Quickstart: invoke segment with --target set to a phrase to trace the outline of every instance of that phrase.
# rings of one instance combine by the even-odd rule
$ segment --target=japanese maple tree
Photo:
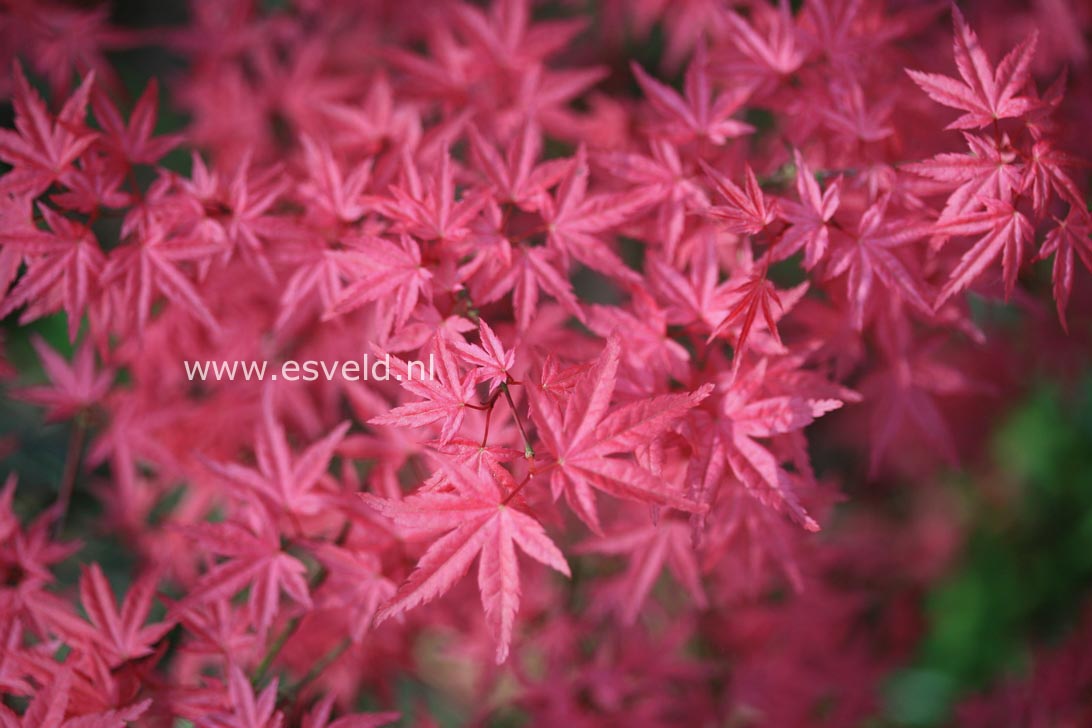
[[[956,515],[935,510],[928,477],[970,450],[989,416],[953,409],[947,400],[1002,392],[995,356],[1063,328],[1073,348],[1089,344],[1092,247],[1087,185],[1089,76],[1055,54],[1065,27],[984,20],[953,5],[857,0],[606,0],[585,16],[580,3],[523,0],[189,1],[186,24],[152,29],[112,26],[108,4],[14,0],[0,10],[4,96],[13,121],[0,131],[0,312],[11,347],[2,353],[5,394],[71,433],[55,500],[10,476],[0,496],[0,727],[101,728],[130,725],[244,728],[475,724],[516,717],[536,725],[859,725],[877,713],[884,676],[910,654],[920,628],[907,605],[943,568]],[[164,49],[184,64],[129,93],[112,54],[119,49]],[[908,480],[904,521],[883,513],[845,517],[837,504]],[[1058,316],[1018,335],[980,314],[985,301],[1037,312],[1052,297]],[[456,718],[401,697],[417,682],[450,696]],[[264,369],[194,377],[191,362],[266,362]],[[80,542],[105,533],[128,555],[120,567]],[[667,48],[632,57],[655,26]],[[285,363],[314,363],[307,376],[277,376]],[[1088,33],[1070,40],[1076,59],[1090,54]]]

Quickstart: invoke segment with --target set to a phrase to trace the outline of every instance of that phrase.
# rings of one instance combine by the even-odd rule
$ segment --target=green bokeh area
[[[972,477],[961,473],[947,484],[963,501],[970,518],[965,545],[950,573],[928,593],[925,603],[928,630],[911,665],[893,675],[886,686],[886,715],[892,726],[950,726],[952,705],[971,694],[988,689],[1002,679],[1028,676],[1036,649],[1049,648],[1065,639],[1089,597],[1092,580],[1092,377],[1086,377],[1076,391],[1063,392],[1054,384],[1039,384],[999,427],[993,439],[989,467]]]

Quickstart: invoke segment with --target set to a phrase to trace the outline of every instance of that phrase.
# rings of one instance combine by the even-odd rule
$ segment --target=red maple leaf
[[[1092,272],[1092,219],[1088,213],[1078,208],[1072,208],[1064,221],[1055,220],[1058,224],[1048,232],[1045,241],[1036,258],[1041,259],[1054,255],[1052,272],[1053,282],[1053,291],[1060,322],[1064,328],[1068,330],[1065,314],[1073,284],[1074,272],[1074,254],[1082,262],[1086,269]]]
[[[665,519],[658,524],[645,524],[617,533],[588,541],[576,547],[576,553],[595,553],[630,556],[629,566],[621,581],[622,594],[621,615],[624,623],[633,624],[665,565],[681,586],[686,589],[698,609],[707,606],[707,599],[703,588],[690,526],[684,521],[677,519]]]
[[[51,232],[38,231],[19,236],[15,243],[24,255],[26,270],[5,298],[0,298],[0,318],[5,317],[20,306],[27,305],[20,321],[25,323],[62,308],[67,314],[70,340],[74,341],[82,318],[87,309],[103,269],[104,257],[93,232],[85,225],[70,219],[43,204],[39,204],[38,209]]]
[[[255,687],[241,667],[232,663],[228,669],[226,690],[222,693],[227,700],[223,710],[210,715],[203,716],[195,723],[205,728],[280,728],[284,723],[284,716],[277,708],[277,692],[278,680],[274,679],[259,693],[255,694]]]
[[[299,191],[311,214],[319,213],[324,219],[348,223],[360,218],[367,209],[363,193],[370,180],[373,159],[367,159],[354,167],[347,174],[343,173],[329,145],[304,135],[301,141],[304,153],[304,162],[309,178],[300,184]]]
[[[401,714],[396,712],[366,713],[356,713],[332,719],[331,716],[336,696],[332,693],[328,693],[325,697],[321,698],[303,719],[301,728],[379,728],[400,719]]]
[[[762,78],[776,78],[788,76],[796,71],[806,60],[807,54],[803,46],[790,3],[786,0],[779,0],[776,10],[768,4],[754,6],[750,23],[730,8],[722,13],[723,20],[732,32],[729,37],[745,60],[729,64],[727,69],[736,70]],[[766,37],[762,36],[756,29],[759,20],[766,29]]]
[[[674,492],[663,480],[631,460],[611,456],[635,451],[651,442],[709,394],[711,386],[707,385],[692,393],[672,394],[631,402],[611,410],[619,361],[620,343],[616,337],[611,337],[599,358],[577,381],[562,411],[551,398],[539,395],[535,388],[528,389],[539,436],[555,461],[549,465],[551,489],[555,498],[564,493],[568,503],[579,518],[597,533],[601,532],[593,490],[599,490],[620,498],[693,512],[702,510],[702,506]]]
[[[710,333],[708,340],[712,341],[725,329],[738,322],[742,326],[735,346],[734,362],[737,367],[742,360],[748,338],[757,316],[760,311],[768,331],[779,344],[780,342],[773,307],[783,308],[773,284],[766,277],[767,270],[763,267],[751,271],[746,280],[728,291],[739,295],[723,320]]]
[[[695,138],[704,138],[717,145],[724,144],[727,139],[754,132],[752,125],[729,118],[746,102],[750,91],[745,87],[723,92],[714,100],[708,73],[705,44],[699,43],[686,73],[683,97],[672,89],[648,75],[635,61],[631,63],[632,71],[651,105],[664,121],[653,130],[671,141],[682,143]]]
[[[390,187],[391,199],[381,200],[378,204],[381,210],[392,218],[401,222],[404,231],[422,240],[459,241],[468,233],[467,225],[478,212],[485,200],[477,194],[457,201],[450,154],[445,147],[441,152],[438,168],[423,180],[417,164],[407,155],[403,162],[404,184]]]
[[[569,168],[565,159],[556,159],[538,162],[542,149],[542,134],[535,124],[524,124],[520,133],[514,136],[506,147],[503,159],[490,142],[485,139],[476,127],[471,126],[468,133],[471,144],[471,149],[476,166],[485,177],[491,191],[498,201],[513,204],[523,209],[537,208],[536,198],[559,181]]]
[[[779,207],[790,226],[771,252],[774,261],[790,257],[802,248],[804,249],[804,265],[809,270],[815,267],[826,253],[830,235],[828,223],[832,220],[840,204],[840,179],[835,180],[822,192],[818,182],[799,151],[794,151],[796,170],[796,188],[800,203],[780,200]]]
[[[94,73],[88,74],[78,88],[69,98],[55,119],[51,117],[41,99],[26,79],[21,66],[17,61],[14,71],[16,90],[14,101],[16,130],[0,129],[0,159],[12,165],[12,171],[4,175],[0,187],[1,193],[25,193],[36,197],[61,177],[78,157],[95,141],[98,135],[86,128],[84,122],[89,95],[94,79]]]
[[[259,510],[251,515],[249,526],[236,522],[192,525],[184,529],[204,553],[229,557],[211,566],[176,606],[176,613],[180,617],[199,607],[224,600],[229,600],[242,591],[249,590],[247,603],[252,624],[261,631],[269,627],[277,614],[282,591],[300,606],[311,607],[305,564],[282,550],[280,535],[267,514]]]
[[[796,483],[813,480],[806,462],[796,463],[799,474],[791,472],[782,466],[781,449],[758,440],[774,439],[797,433],[820,416],[841,407],[844,401],[856,397],[854,393],[825,385],[794,370],[800,363],[789,357],[776,366],[763,359],[754,367],[740,373],[723,375],[717,390],[723,394],[710,445],[712,452],[706,472],[693,471],[692,491],[704,502],[711,502],[716,496],[726,464],[734,476],[759,501],[775,510],[786,514],[809,531],[818,531],[820,527],[799,502]],[[771,391],[766,380],[769,375],[771,384],[775,381],[782,383],[783,391]],[[774,367],[781,369],[776,376],[767,373]]]
[[[563,177],[554,195],[543,198],[541,214],[545,226],[548,246],[557,253],[566,268],[572,258],[597,271],[623,281],[637,282],[640,278],[617,255],[599,235],[620,225],[652,202],[654,192],[650,190],[628,192],[619,194],[605,193],[589,195],[587,189],[589,171],[585,146],[581,146],[570,163],[568,174]]]
[[[938,222],[945,222],[962,216],[974,210],[980,203],[981,198],[1011,200],[1013,193],[1022,187],[1020,167],[1017,154],[1004,139],[1001,145],[982,136],[965,132],[964,136],[970,153],[944,153],[922,162],[907,165],[907,169],[944,184],[957,187],[949,196]]]
[[[726,200],[727,204],[711,206],[704,211],[706,215],[721,222],[729,232],[744,234],[756,234],[760,232],[776,218],[776,202],[768,203],[750,165],[746,165],[746,191],[740,188],[729,179],[702,160],[702,166],[706,173],[713,181],[716,188]]]
[[[110,369],[96,369],[94,350],[89,340],[83,341],[74,353],[71,365],[36,334],[32,339],[32,343],[52,384],[26,387],[13,393],[17,398],[47,407],[46,419],[50,421],[64,420],[97,403],[107,394],[114,380],[114,371]]]
[[[81,602],[96,630],[96,642],[102,651],[95,654],[105,658],[111,667],[152,654],[154,645],[172,626],[172,622],[159,622],[144,626],[151,610],[157,579],[154,571],[148,571],[135,581],[126,593],[120,612],[117,608],[114,594],[99,565],[95,563],[84,569],[80,579]]]
[[[137,333],[143,332],[149,321],[157,296],[161,295],[182,310],[187,311],[214,333],[220,330],[219,325],[193,282],[180,267],[180,263],[206,261],[209,256],[223,251],[221,247],[210,243],[202,245],[184,237],[174,238],[159,226],[152,223],[133,236],[135,241],[113,249],[102,274],[103,282],[114,294],[110,300],[113,317],[116,321],[129,322],[134,316]],[[132,228],[124,228],[123,234],[133,234]]]
[[[0,725],[4,728],[122,728],[145,713],[153,701],[148,699],[121,709],[74,716],[66,719],[73,679],[72,668],[65,667],[60,669],[50,683],[35,694],[21,717],[5,705],[0,705]]]
[[[327,318],[348,313],[370,302],[379,302],[383,309],[392,312],[396,327],[403,325],[413,312],[421,295],[428,296],[432,291],[428,284],[433,274],[423,265],[419,244],[408,235],[402,233],[397,243],[373,236],[357,240],[354,247],[344,252],[343,257],[351,259],[352,263],[366,267],[367,273],[354,279],[341,291]]]
[[[514,249],[505,242],[506,248],[510,262],[505,263],[504,256],[491,257],[483,262],[488,268],[480,279],[473,282],[474,300],[483,304],[497,301],[511,291],[516,321],[521,330],[527,330],[539,307],[540,293],[550,294],[571,315],[582,320],[584,315],[578,303],[567,275],[562,269],[561,255],[549,248],[525,246],[521,245]],[[612,265],[621,265],[620,261],[612,261]]]
[[[636,194],[651,194],[655,201],[656,225],[643,236],[648,242],[663,245],[666,257],[673,261],[684,230],[688,208],[702,209],[709,206],[705,192],[695,179],[691,165],[685,165],[678,149],[669,140],[653,139],[649,142],[651,156],[625,151],[606,151],[595,154],[593,161],[612,175],[631,184]]]
[[[343,422],[321,439],[312,444],[297,456],[293,456],[286,437],[283,425],[277,420],[268,396],[263,401],[261,426],[258,432],[256,449],[257,469],[234,463],[207,462],[208,467],[238,490],[241,497],[256,496],[275,512],[302,515],[313,515],[328,507],[333,499],[333,493],[322,489],[323,479],[335,450],[351,424],[347,421]]]
[[[171,134],[154,137],[158,100],[158,82],[153,78],[148,84],[134,106],[127,123],[123,119],[121,114],[105,92],[97,89],[91,96],[91,105],[96,120],[103,129],[101,140],[102,145],[116,154],[128,164],[156,164],[164,155],[183,142],[182,134]]]
[[[985,127],[1000,119],[1020,117],[1032,109],[1033,103],[1029,97],[1020,95],[1029,79],[1029,66],[1034,55],[1038,37],[1037,31],[1008,53],[995,70],[985,53],[975,32],[969,27],[959,9],[953,5],[952,11],[955,30],[954,51],[955,59],[962,83],[945,76],[912,70],[906,72],[934,100],[946,106],[964,111],[963,115],[949,125],[948,129],[964,129]]]
[[[508,380],[509,372],[515,365],[515,355],[513,351],[505,349],[500,340],[484,319],[479,319],[479,334],[481,345],[471,344],[460,338],[456,338],[452,344],[462,357],[463,361],[474,368],[473,377],[478,382],[489,381],[491,390]]]
[[[403,427],[419,427],[435,424],[440,425],[440,442],[445,444],[457,433],[465,416],[467,406],[476,398],[474,372],[462,375],[454,356],[448,347],[445,336],[441,333],[435,337],[438,374],[436,378],[414,379],[406,363],[395,357],[390,358],[394,376],[401,377],[401,385],[407,392],[419,396],[420,400],[403,404],[382,415],[371,418],[370,423]]]
[[[951,273],[949,279],[940,292],[934,308],[939,307],[955,294],[971,285],[998,257],[1002,257],[1003,274],[1006,300],[1011,295],[1024,255],[1025,244],[1035,236],[1031,222],[1009,202],[986,199],[984,203],[987,209],[981,212],[974,212],[937,225],[936,232],[953,235],[973,235],[984,233],[963,256]]]
[[[443,478],[450,487],[419,492],[401,501],[390,501],[363,493],[365,500],[399,526],[411,532],[441,532],[446,533],[431,544],[419,561],[414,571],[394,596],[376,615],[377,624],[415,607],[433,600],[450,590],[479,555],[478,581],[487,620],[497,643],[496,660],[499,665],[507,658],[520,597],[520,575],[515,548],[516,544],[527,555],[567,576],[571,574],[564,557],[534,518],[518,509],[502,491],[494,479],[479,477],[454,463],[440,459]]]
[[[928,229],[912,220],[890,219],[887,213],[889,198],[885,196],[865,210],[858,221],[856,234],[851,239],[843,240],[830,251],[826,265],[825,278],[830,279],[846,274],[846,295],[849,302],[851,323],[859,330],[863,327],[870,302],[874,301],[874,282],[878,279],[886,288],[928,316],[933,308],[926,302],[922,284],[894,251],[900,247],[923,237]]]

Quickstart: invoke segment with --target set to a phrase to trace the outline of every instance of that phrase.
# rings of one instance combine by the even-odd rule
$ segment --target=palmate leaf
[[[266,513],[255,515],[251,528],[235,522],[193,525],[185,529],[194,543],[207,552],[229,557],[210,567],[173,610],[180,617],[197,608],[230,599],[245,589],[249,589],[247,604],[251,621],[259,631],[268,629],[276,616],[282,591],[298,605],[309,608],[312,604],[306,577],[306,567],[302,562],[282,550],[278,533]]]
[[[1092,272],[1092,217],[1086,212],[1077,208],[1072,208],[1068,216],[1047,234],[1046,239],[1037,257],[1042,260],[1054,254],[1052,273],[1054,296],[1060,323],[1068,331],[1065,313],[1072,290],[1075,268],[1075,257],[1081,261],[1086,269]]]
[[[401,501],[384,500],[366,493],[362,496],[372,507],[389,517],[395,524],[413,531],[447,532],[430,545],[407,580],[375,616],[376,624],[433,600],[451,590],[465,574],[475,558],[479,558],[478,581],[487,622],[496,640],[496,660],[499,665],[507,659],[520,598],[520,576],[515,545],[527,555],[567,576],[571,574],[564,556],[546,534],[540,523],[510,503],[491,478],[484,479],[451,461],[440,459],[442,472],[453,488],[448,492],[420,492]]]
[[[593,490],[598,490],[619,498],[692,512],[703,510],[702,506],[672,491],[663,480],[631,460],[613,456],[630,453],[651,442],[710,394],[711,384],[691,393],[670,394],[629,403],[609,412],[618,372],[620,341],[613,335],[594,366],[587,369],[576,382],[563,410],[553,400],[534,388],[529,389],[533,413],[541,438],[554,459],[550,476],[551,489],[555,498],[564,493],[568,504],[582,521],[597,533],[601,533]]]
[[[727,204],[708,207],[706,214],[724,224],[728,231],[743,234],[756,234],[760,232],[776,218],[776,202],[767,200],[750,165],[746,166],[745,177],[746,190],[741,189],[726,176],[702,160],[703,168]]]
[[[749,88],[726,90],[714,99],[708,72],[705,43],[699,43],[685,76],[684,96],[648,75],[636,62],[631,62],[631,69],[651,105],[664,120],[660,130],[665,138],[681,143],[700,137],[716,145],[724,144],[727,139],[741,136],[755,131],[751,125],[730,118],[743,104],[749,95]]]
[[[105,397],[114,381],[115,373],[112,369],[96,367],[95,354],[89,340],[84,340],[74,351],[71,363],[48,345],[41,337],[34,335],[30,341],[37,352],[44,371],[51,384],[27,387],[13,392],[14,397],[48,408],[45,416],[48,421],[60,421],[73,416],[82,410],[98,402]]]
[[[13,169],[0,180],[0,193],[26,193],[36,197],[58,179],[95,140],[98,135],[84,125],[88,100],[94,80],[94,73],[88,74],[54,119],[49,114],[44,103],[28,82],[20,64],[16,62],[14,72],[16,91],[14,101],[16,130],[0,129],[0,160],[12,165]]]
[[[49,684],[35,694],[21,717],[5,705],[0,704],[0,728],[122,728],[145,713],[152,703],[150,698],[116,710],[108,710],[66,719],[66,710],[72,697],[73,671],[69,666],[58,670]]]
[[[67,313],[69,338],[74,342],[82,319],[87,310],[104,269],[105,258],[94,234],[87,226],[70,219],[39,203],[38,210],[49,228],[49,232],[36,231],[20,234],[4,242],[20,253],[26,263],[26,270],[6,296],[0,293],[0,318],[6,317],[21,306],[26,306],[21,318],[21,323],[26,323],[60,308]]]
[[[998,257],[1002,257],[1003,275],[1006,299],[1011,296],[1024,255],[1026,244],[1034,237],[1034,230],[1029,220],[1010,203],[994,200],[984,200],[987,210],[968,214],[936,226],[937,232],[955,235],[972,235],[984,233],[962,257],[939,294],[935,307],[938,308],[952,296],[970,286]]]
[[[463,361],[474,368],[473,376],[476,381],[491,381],[491,389],[507,380],[509,371],[515,364],[515,353],[505,348],[490,326],[483,319],[479,319],[479,334],[481,345],[470,344],[461,338],[457,338],[451,343],[462,357]]]
[[[368,237],[359,241],[353,249],[344,253],[344,257],[353,259],[353,263],[367,268],[369,272],[363,276],[350,281],[325,317],[327,319],[353,311],[367,303],[378,302],[394,311],[397,325],[401,326],[412,314],[420,297],[428,297],[430,291],[429,284],[432,275],[422,264],[420,247],[417,242],[403,233],[397,243],[376,237]]]
[[[964,137],[968,147],[968,153],[944,153],[927,160],[906,166],[911,171],[944,184],[954,186],[955,190],[951,193],[939,218],[939,222],[946,222],[964,215],[978,207],[980,198],[1010,200],[1015,192],[1022,186],[1021,181],[1022,172],[1018,157],[1012,149],[999,148],[995,142],[983,136],[964,132]]]
[[[766,441],[798,433],[822,416],[843,406],[844,402],[859,399],[855,393],[809,377],[785,376],[786,372],[775,371],[777,366],[764,359],[751,368],[730,375],[722,375],[720,409],[711,438],[710,472],[692,471],[691,492],[704,502],[712,501],[722,486],[721,477],[726,469],[759,501],[773,510],[786,515],[809,531],[819,531],[819,524],[801,504],[797,491],[798,483],[815,484],[809,465],[791,473],[784,467],[782,451]],[[767,392],[767,380],[784,382],[786,392],[778,394]]]
[[[96,630],[96,641],[108,658],[112,667],[130,660],[147,656],[153,652],[153,646],[172,626],[171,622],[160,622],[145,626],[151,609],[157,580],[155,572],[148,571],[130,587],[119,611],[115,602],[115,596],[98,563],[84,568],[80,581],[81,602]]]
[[[665,566],[689,595],[697,607],[704,608],[707,604],[707,598],[701,583],[700,569],[697,560],[697,553],[693,547],[691,529],[684,520],[669,519],[659,524],[643,524],[629,530],[593,539],[577,546],[576,553],[596,553],[629,556],[629,566],[621,581],[625,588],[620,606],[621,617],[628,625],[635,622],[655,583]]]
[[[622,193],[587,194],[589,171],[586,149],[582,145],[569,165],[568,172],[561,180],[553,196],[544,196],[541,213],[547,232],[547,246],[558,255],[565,267],[574,259],[603,274],[625,282],[639,282],[639,276],[625,265],[604,239],[604,233],[622,224],[647,208],[658,195],[654,189],[635,189]]]
[[[975,33],[966,22],[961,12],[953,4],[952,11],[955,30],[954,55],[962,83],[949,77],[907,69],[911,78],[932,98],[940,104],[964,111],[964,115],[949,125],[948,129],[967,129],[985,127],[1000,119],[1019,117],[1030,111],[1033,105],[1029,97],[1020,95],[1029,80],[1029,68],[1038,41],[1038,31],[1034,32],[1018,46],[1009,52],[995,70],[991,65]]]
[[[220,328],[193,281],[183,273],[178,264],[210,255],[216,250],[215,246],[198,246],[187,240],[168,239],[158,227],[143,230],[143,237],[139,241],[121,246],[112,251],[102,275],[103,285],[111,288],[116,294],[111,301],[116,318],[125,319],[135,314],[137,332],[141,334],[148,325],[157,296],[162,296],[181,310],[186,310],[212,332],[219,332]]]
[[[322,438],[311,444],[297,455],[292,452],[284,427],[276,415],[272,403],[271,390],[266,389],[263,396],[261,422],[256,435],[255,455],[257,468],[252,468],[237,463],[206,461],[206,466],[226,483],[242,501],[251,498],[260,499],[273,513],[300,516],[313,516],[336,501],[332,489],[324,486],[326,473],[335,450],[343,439],[350,426],[348,421],[341,422]]]
[[[874,308],[876,300],[874,283],[878,281],[890,292],[928,316],[932,307],[926,302],[925,286],[895,252],[899,248],[922,238],[929,231],[928,227],[913,220],[889,220],[888,198],[884,197],[864,211],[858,222],[855,236],[833,246],[828,257],[825,276],[829,279],[846,274],[846,294],[849,304],[851,323],[859,330],[863,328],[867,313]]]
[[[527,209],[535,207],[535,198],[560,180],[569,169],[565,159],[558,159],[539,162],[543,144],[541,131],[534,124],[525,124],[521,132],[510,141],[505,150],[503,158],[498,150],[472,125],[468,132],[473,160],[497,199]]]
[[[736,352],[734,363],[738,367],[745,351],[748,337],[760,312],[768,330],[779,345],[780,339],[777,329],[774,308],[782,309],[781,301],[773,284],[766,277],[766,271],[756,269],[749,275],[748,279],[733,288],[731,292],[739,296],[722,322],[715,327],[708,337],[708,341],[715,339],[723,330],[736,323],[741,323],[741,329],[735,345]]]
[[[420,427],[434,424],[440,426],[440,443],[448,443],[458,431],[465,417],[467,405],[473,403],[476,397],[474,374],[461,375],[455,356],[448,345],[444,334],[436,335],[436,358],[439,376],[435,379],[414,380],[406,363],[395,357],[390,358],[391,365],[405,390],[422,399],[405,403],[384,414],[371,418],[369,423],[404,427]]]
[[[837,179],[830,183],[825,191],[820,191],[819,183],[798,149],[794,154],[796,170],[796,187],[799,203],[781,200],[779,205],[785,219],[790,225],[772,251],[773,260],[787,259],[803,247],[805,252],[804,265],[809,270],[815,267],[826,253],[829,243],[830,233],[828,224],[833,218],[841,202],[840,196],[841,180]]]

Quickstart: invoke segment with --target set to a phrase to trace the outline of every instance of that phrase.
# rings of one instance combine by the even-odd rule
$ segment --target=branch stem
[[[82,462],[88,431],[88,419],[86,413],[81,413],[75,418],[70,435],[62,477],[55,506],[58,511],[54,525],[54,532],[58,535],[62,531]]]

